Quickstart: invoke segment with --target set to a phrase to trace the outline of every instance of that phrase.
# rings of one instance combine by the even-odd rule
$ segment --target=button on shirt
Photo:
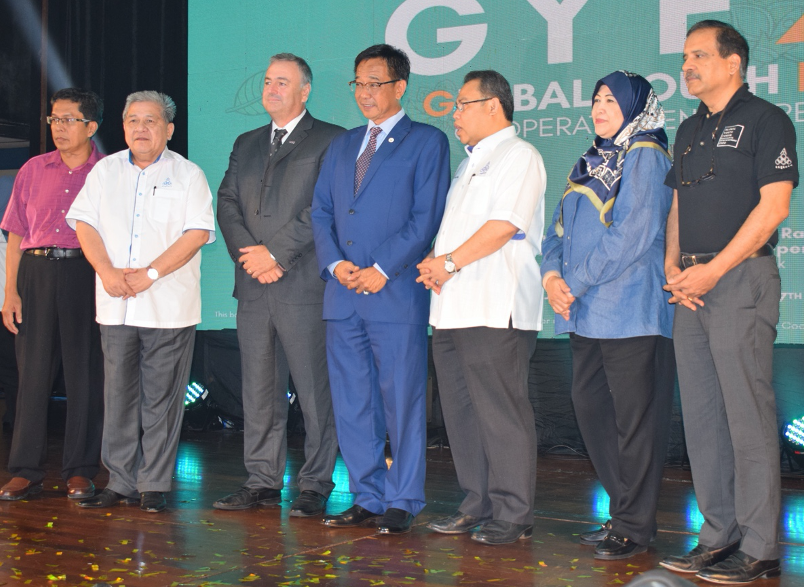
[[[62,160],[58,150],[32,158],[20,170],[15,181],[11,199],[0,227],[22,237],[21,249],[52,247],[71,248],[81,248],[75,233],[66,223],[66,214],[82,187],[88,174],[103,157],[92,141],[92,153],[83,165],[70,169]]]
[[[544,196],[546,178],[542,157],[532,145],[516,137],[515,129],[511,126],[483,139],[471,151],[467,148],[469,155],[459,166],[447,196],[446,209],[435,245],[435,255],[440,256],[453,251],[470,238],[489,220],[508,221],[525,233],[516,236],[497,251],[464,267],[445,284],[440,294],[431,296],[430,323],[437,328],[461,328],[478,327],[507,328],[511,319],[514,328],[525,330],[541,330],[543,298],[540,271],[534,256],[539,254],[544,224]]]
[[[209,231],[208,243],[214,242],[215,238],[211,193],[203,171],[195,164],[166,149],[154,163],[142,170],[131,162],[129,150],[118,152],[102,160],[88,176],[86,183],[67,214],[68,224],[74,228],[78,219],[92,226],[100,233],[113,266],[117,268],[146,268],[188,230],[197,229]],[[201,319],[200,274],[201,252],[173,273],[157,279],[150,288],[127,300],[107,295],[99,276],[96,281],[97,322],[106,325],[125,325],[156,328],[181,328],[199,323]]]

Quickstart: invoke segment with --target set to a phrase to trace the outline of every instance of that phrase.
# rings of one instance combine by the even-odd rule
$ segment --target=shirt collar
[[[57,149],[50,152],[45,155],[45,166],[53,166],[64,165],[64,164],[59,151]],[[94,141],[90,140],[91,148],[91,152],[89,157],[85,163],[73,169],[74,170],[80,170],[84,165],[91,164],[93,165],[99,161],[101,157]]]
[[[167,145],[161,154],[160,153],[154,161],[149,165],[146,167],[149,167],[159,162],[164,154],[168,151]],[[134,165],[131,153],[131,151],[129,148],[128,153],[128,159],[130,164]]]
[[[390,117],[378,125],[374,124],[373,121],[368,120],[367,135],[371,130],[371,129],[378,126],[382,129],[380,134],[384,136],[389,134],[395,126],[405,115],[405,111],[403,107],[399,112]]]
[[[749,100],[753,95],[750,91],[748,83],[744,83],[732,96],[723,111],[727,111],[737,103]],[[705,115],[709,113],[709,108],[702,102],[701,102],[695,114]]]
[[[300,114],[289,122],[283,127],[278,127],[274,121],[272,121],[271,135],[273,138],[274,131],[279,128],[286,129],[287,133],[285,137],[289,136],[295,129],[298,124],[307,112],[305,108]]]
[[[510,125],[486,137],[473,146],[466,145],[464,148],[470,157],[478,152],[482,153],[494,150],[503,140],[516,136],[516,131],[513,125]]]

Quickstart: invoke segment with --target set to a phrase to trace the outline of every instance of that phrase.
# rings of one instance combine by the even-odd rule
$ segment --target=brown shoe
[[[80,476],[75,476],[67,479],[67,497],[70,499],[84,499],[94,496],[95,492],[95,487],[92,481],[88,478]]]
[[[0,500],[11,501],[21,500],[29,496],[41,492],[43,486],[41,481],[36,483],[21,477],[14,477],[0,489]]]

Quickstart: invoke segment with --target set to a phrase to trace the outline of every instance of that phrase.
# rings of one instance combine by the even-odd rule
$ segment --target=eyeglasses
[[[90,119],[80,118],[61,118],[50,116],[46,118],[47,125],[66,125],[71,126],[77,122],[87,123],[91,121]]]
[[[716,173],[715,152],[716,147],[715,143],[716,135],[720,126],[725,110],[725,108],[721,113],[717,123],[711,135],[712,147],[712,157],[710,167],[708,172],[697,178],[692,180],[684,180],[684,159],[690,152],[703,123],[704,117],[700,119],[697,127],[693,134],[691,142],[683,152],[680,157],[681,184],[685,187],[693,187],[704,181],[710,180],[715,177]]]
[[[380,87],[384,85],[394,83],[403,80],[399,79],[389,80],[391,81],[381,82],[375,82],[363,83],[355,81],[350,81],[348,84],[353,93],[358,90],[365,90],[370,94],[374,94],[379,91]]]
[[[456,110],[462,113],[467,105],[472,103],[488,101],[494,97],[488,97],[474,100],[459,102],[457,100],[453,108],[453,112]]]

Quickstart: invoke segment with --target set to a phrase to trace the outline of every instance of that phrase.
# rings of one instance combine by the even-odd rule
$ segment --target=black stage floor
[[[135,507],[118,506],[107,510],[82,510],[64,497],[65,485],[58,476],[60,457],[59,433],[54,433],[49,444],[49,474],[42,494],[26,502],[0,502],[0,585],[88,585],[104,584],[138,586],[229,585],[329,585],[370,587],[412,585],[603,586],[627,584],[643,572],[656,568],[661,557],[690,549],[695,543],[695,533],[701,521],[688,471],[666,468],[658,515],[659,535],[647,553],[625,561],[605,562],[593,559],[592,548],[578,545],[577,534],[607,518],[607,497],[596,480],[589,462],[578,457],[540,456],[533,539],[504,547],[489,547],[474,542],[466,536],[444,536],[429,532],[424,525],[432,518],[454,512],[461,498],[448,448],[428,450],[427,507],[416,519],[414,531],[400,537],[374,537],[372,529],[327,529],[314,519],[288,518],[289,505],[297,493],[294,478],[302,457],[300,436],[292,438],[282,505],[238,512],[213,511],[211,502],[236,488],[246,479],[242,462],[242,432],[222,431],[185,434],[180,446],[173,491],[168,497],[168,512],[148,515]],[[804,585],[804,479],[786,478],[783,483],[782,543],[783,577],[755,583],[758,587]],[[346,471],[340,459],[335,474],[336,487],[327,509],[335,513],[351,505]],[[0,460],[6,463],[9,437],[0,440]],[[105,470],[95,481],[102,489],[106,479]]]

